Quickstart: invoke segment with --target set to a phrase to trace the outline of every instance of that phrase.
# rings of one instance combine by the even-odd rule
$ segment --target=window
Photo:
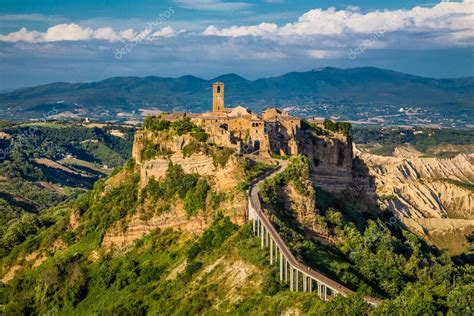
[[[217,93],[221,93],[221,88],[219,85],[217,88]]]

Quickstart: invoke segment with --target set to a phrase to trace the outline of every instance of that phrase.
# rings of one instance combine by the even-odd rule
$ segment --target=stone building
[[[224,89],[224,84],[220,82],[215,82],[212,91],[213,96],[212,111],[206,113],[198,114],[181,112],[161,115],[163,119],[173,121],[188,118],[209,135],[208,142],[225,147],[233,148],[240,154],[278,155],[293,156],[301,153],[309,158],[311,174],[316,185],[330,191],[341,191],[348,187],[352,181],[352,165],[353,161],[352,142],[349,136],[338,133],[316,136],[308,125],[308,123],[324,129],[324,118],[310,118],[305,122],[300,118],[292,116],[286,111],[275,108],[266,109],[259,115],[242,106],[231,108],[225,108]],[[161,140],[156,138],[151,132],[145,130],[136,132],[133,150],[133,157],[141,164],[140,153],[143,148],[143,140],[148,140],[158,144]],[[184,145],[193,139],[182,136],[175,140],[169,149],[175,152],[179,151]]]
[[[213,103],[212,111],[198,115],[187,115],[191,120],[209,134],[209,141],[219,145],[234,148],[241,153],[246,153],[259,152],[263,154],[295,155],[299,153],[296,137],[300,134],[301,123],[300,119],[292,116],[287,112],[272,108],[265,111],[260,115],[254,113],[245,107],[239,106],[232,108],[225,108],[224,88],[224,84],[220,82],[213,83]],[[171,120],[186,117],[182,115],[170,114],[164,118]]]

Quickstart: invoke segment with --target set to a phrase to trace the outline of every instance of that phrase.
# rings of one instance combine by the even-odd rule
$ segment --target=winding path
[[[328,300],[331,296],[340,295],[346,296],[354,292],[324,275],[297,261],[269,219],[262,210],[258,195],[259,191],[259,184],[267,178],[275,175],[284,171],[288,164],[288,161],[281,161],[277,167],[251,182],[248,193],[248,210],[247,219],[252,222],[253,231],[256,236],[260,237],[261,241],[261,248],[269,249],[270,259],[270,265],[279,264],[280,268],[280,280],[289,283],[291,291],[295,291],[312,292],[317,290],[319,297],[324,300]],[[371,297],[365,297],[366,302],[375,306],[381,301]]]

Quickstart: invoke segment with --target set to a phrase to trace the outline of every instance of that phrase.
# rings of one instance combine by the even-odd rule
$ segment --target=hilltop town
[[[412,228],[423,237],[428,222],[430,240],[442,240],[444,246],[456,239],[457,251],[462,251],[458,236],[472,232],[469,219],[471,206],[469,188],[452,190],[457,183],[444,183],[438,176],[446,174],[459,181],[470,181],[472,173],[466,153],[449,159],[429,157],[405,158],[375,156],[353,148],[350,124],[329,120],[300,118],[273,107],[256,114],[242,106],[226,108],[223,83],[215,82],[212,88],[212,110],[204,114],[172,113],[146,117],[141,131],[116,130],[117,126],[105,126],[102,133],[96,128],[72,126],[59,129],[58,122],[38,129],[46,138],[42,158],[33,160],[44,162],[70,152],[71,142],[104,160],[104,153],[121,153],[126,146],[125,139],[133,139],[132,157],[105,178],[96,181],[93,188],[72,201],[60,204],[35,215],[27,214],[20,217],[3,233],[0,296],[7,297],[6,303],[0,300],[0,310],[8,314],[24,314],[31,310],[46,313],[53,308],[66,314],[87,314],[101,312],[132,314],[137,308],[148,314],[198,314],[204,310],[224,314],[247,314],[251,308],[258,313],[285,313],[289,305],[297,313],[310,314],[314,312],[344,314],[347,308],[357,308],[356,314],[369,314],[375,310],[404,310],[406,301],[426,295],[426,286],[444,288],[436,304],[455,310],[459,292],[463,303],[470,294],[469,264],[456,266],[443,260],[405,227]],[[442,233],[434,225],[447,222],[463,227],[457,235]],[[4,164],[9,170],[26,164],[14,159],[27,147],[18,147],[12,161]],[[37,301],[38,289],[47,289],[50,299]],[[403,214],[421,217],[412,223],[403,220]],[[403,155],[416,154],[404,147],[396,149]],[[427,307],[435,304],[430,296],[421,303]],[[385,209],[394,209],[394,215],[387,219]],[[432,201],[443,204],[433,212]],[[67,158],[62,160],[79,163],[79,159]],[[16,135],[11,127],[5,135]],[[427,271],[434,276],[425,282]],[[459,218],[445,219],[445,214]],[[448,279],[456,282],[445,284]]]
[[[178,113],[166,113],[154,118],[149,118],[149,122],[160,120],[169,122],[188,121],[196,125],[206,136],[206,142],[225,148],[234,150],[236,154],[249,155],[259,159],[272,158],[286,158],[302,154],[308,157],[315,184],[329,191],[342,191],[352,183],[352,167],[353,162],[352,141],[348,134],[351,125],[317,118],[304,119],[293,116],[286,111],[275,108],[266,109],[260,115],[242,106],[230,108],[225,106],[224,82],[214,82],[212,89],[212,111],[200,114],[182,112]],[[145,129],[136,133],[132,156],[148,170],[142,174],[157,177],[164,172],[163,168],[157,167],[157,163],[164,167],[164,161],[156,162],[157,159],[143,159],[142,154],[147,144],[153,143],[174,152],[178,152],[193,140],[182,136],[179,141],[170,143],[170,139],[164,140],[153,133],[152,123],[148,126],[145,120]],[[189,163],[195,167],[192,171],[198,172],[206,167],[196,168],[196,159],[186,161],[175,156],[173,161],[182,164],[184,169]],[[159,169],[158,173],[153,171]]]

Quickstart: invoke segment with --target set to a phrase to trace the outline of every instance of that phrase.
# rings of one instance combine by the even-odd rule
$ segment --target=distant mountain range
[[[336,105],[365,105],[368,112],[375,106],[413,107],[442,109],[449,112],[451,108],[457,114],[472,110],[474,103],[474,77],[447,79],[426,78],[372,67],[345,69],[327,67],[306,72],[293,72],[280,76],[255,80],[248,80],[235,74],[226,74],[210,80],[203,79],[188,75],[177,78],[166,78],[154,76],[142,77],[114,77],[102,81],[89,83],[54,83],[21,89],[0,94],[0,117],[23,118],[36,117],[54,108],[58,111],[70,111],[84,114],[95,111],[105,111],[111,115],[115,112],[135,111],[141,108],[156,108],[167,111],[180,110],[200,112],[210,108],[212,82],[221,81],[225,83],[226,103],[231,105],[242,104],[255,110],[270,106],[303,108],[311,112],[311,106],[319,104]]]

